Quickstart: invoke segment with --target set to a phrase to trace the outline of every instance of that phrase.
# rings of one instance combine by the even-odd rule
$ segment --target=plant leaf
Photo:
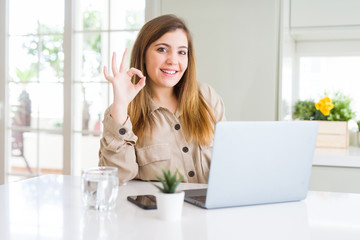
[[[169,186],[165,180],[160,177],[157,177],[160,182],[161,182],[163,186],[162,191],[164,192],[168,192],[169,190]]]
[[[164,193],[164,189],[155,184],[152,184],[162,192]]]
[[[173,176],[172,175],[170,180],[171,186],[175,181],[176,183],[176,181],[178,170],[176,170]]]
[[[183,179],[183,177],[181,174],[180,175],[177,168],[173,175],[170,170],[168,170],[162,169],[162,172],[163,176],[156,175],[156,177],[163,186],[163,188],[160,187],[154,184],[153,185],[157,187],[161,192],[166,193],[175,193],[176,189],[179,184]],[[178,177],[178,173],[179,174],[179,178],[176,177]]]
[[[177,186],[179,185],[183,178],[182,175],[172,186],[170,190],[171,193],[175,193],[176,191]]]

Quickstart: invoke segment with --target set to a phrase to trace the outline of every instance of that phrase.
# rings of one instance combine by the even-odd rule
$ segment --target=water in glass
[[[115,205],[118,194],[118,186],[119,182],[117,173],[117,169],[112,167],[100,167],[96,168],[85,170],[82,176],[82,183],[83,199],[86,206],[90,208],[102,211],[104,210],[108,210],[114,207]]]

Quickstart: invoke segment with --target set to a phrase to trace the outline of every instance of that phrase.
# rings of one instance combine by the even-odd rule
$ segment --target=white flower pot
[[[156,197],[158,213],[159,214],[159,218],[168,221],[176,221],[181,219],[182,214],[182,210],[184,202],[184,193],[182,190],[181,192],[173,193],[165,193],[159,192]]]

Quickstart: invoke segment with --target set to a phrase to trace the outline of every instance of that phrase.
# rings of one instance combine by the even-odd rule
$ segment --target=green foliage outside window
[[[36,57],[41,56],[44,60],[45,64],[40,65],[40,70],[41,70],[47,67],[46,63],[50,65],[50,66],[55,72],[56,77],[61,78],[63,77],[63,68],[64,64],[63,53],[63,35],[57,35],[53,34],[55,30],[44,24],[39,24],[37,32],[43,34],[48,34],[50,35],[40,37],[40,41],[35,38],[29,42],[24,42],[23,47],[28,51],[28,55],[29,54]],[[34,67],[31,69],[35,71]]]

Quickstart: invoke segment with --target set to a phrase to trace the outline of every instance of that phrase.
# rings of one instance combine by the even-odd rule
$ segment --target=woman
[[[112,58],[112,70],[113,76],[108,75],[106,67],[104,67],[104,76],[112,84],[114,96],[113,104],[106,110],[103,122],[104,130],[99,153],[99,166],[116,166],[119,170],[119,178],[122,183],[132,179],[156,180],[156,175],[160,174],[162,169],[175,171],[177,168],[184,177],[184,182],[201,183],[207,183],[209,170],[213,136],[215,123],[224,119],[224,106],[222,100],[210,86],[196,81],[194,50],[191,37],[187,27],[182,20],[173,15],[163,15],[146,23],[141,30],[133,47],[129,70],[125,69],[127,49],[123,55],[120,68],[117,68],[115,52]]]

